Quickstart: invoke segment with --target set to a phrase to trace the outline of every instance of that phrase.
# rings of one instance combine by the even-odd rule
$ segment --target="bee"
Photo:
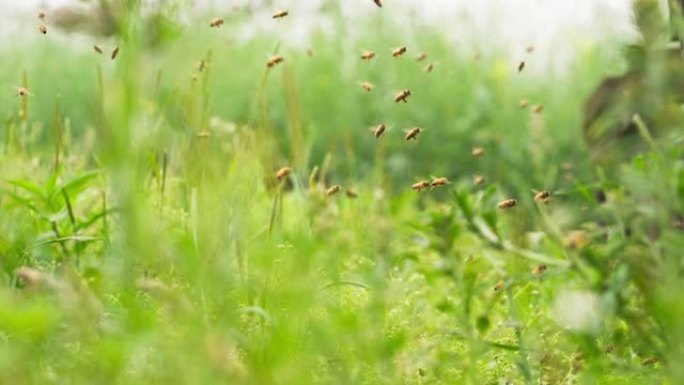
[[[444,186],[450,183],[446,177],[440,177],[435,179],[431,182],[431,186],[432,188],[440,186]]]
[[[386,130],[386,126],[384,124],[380,124],[375,127],[370,129],[373,131],[376,138],[380,138],[383,135]]]
[[[485,149],[481,147],[474,147],[471,152],[472,156],[476,158],[480,157],[485,154]]]
[[[376,56],[375,52],[371,51],[363,51],[360,57],[362,60],[367,61],[372,59]]]
[[[276,177],[279,181],[289,176],[292,170],[290,167],[285,166],[285,167],[280,168],[276,173]]]
[[[198,65],[198,71],[201,72],[203,71],[206,66],[206,64],[205,60],[200,60],[199,64]]]
[[[39,26],[39,31],[43,34],[47,34],[47,28],[46,24],[42,23]]]
[[[289,13],[288,11],[282,10],[277,10],[272,16],[273,19],[277,19],[286,17]]]
[[[528,54],[533,52],[535,49],[536,48],[532,45],[528,45],[525,50]]]
[[[420,134],[422,130],[418,127],[415,127],[411,129],[406,131],[404,138],[407,141],[412,140],[410,139],[417,140],[418,135]]]
[[[336,194],[341,190],[341,186],[337,185],[334,185],[332,186],[326,190],[325,196],[328,197],[332,196]]]
[[[486,182],[486,178],[484,176],[480,175],[476,175],[474,178],[473,182],[475,186],[479,186],[485,183]]]
[[[526,99],[521,99],[519,103],[519,107],[522,109],[526,109],[529,105],[529,101]]]
[[[413,184],[411,187],[413,189],[417,191],[421,191],[424,189],[425,189],[430,186],[430,182],[426,180],[424,180]]]
[[[432,71],[434,68],[434,63],[430,63],[425,66],[424,71],[428,73],[432,72]]]
[[[417,62],[418,61],[424,61],[422,60],[426,59],[427,55],[426,53],[422,53],[420,54],[416,57]]]
[[[119,52],[119,48],[117,45],[113,50],[111,54],[111,60],[117,59],[116,58]]]
[[[274,67],[274,66],[283,62],[284,62],[284,58],[283,57],[279,55],[274,55],[276,56],[272,56],[267,62],[267,67],[270,68]]]
[[[211,22],[209,23],[210,27],[215,28],[217,28],[224,24],[224,19],[222,18],[215,18],[209,21]]]
[[[495,292],[499,292],[504,289],[505,285],[504,281],[502,280],[495,285],[493,289]]]
[[[41,9],[42,10],[39,10],[37,15],[39,20],[45,21],[46,17],[46,11]]]
[[[405,46],[402,46],[397,48],[392,51],[392,56],[396,58],[404,54],[407,50]]]
[[[374,88],[373,84],[372,84],[368,82],[363,82],[361,83],[360,84],[361,88],[366,91],[369,92]]]
[[[547,269],[547,265],[543,264],[542,264],[535,266],[532,270],[532,274],[537,275],[541,275],[545,273]]]
[[[314,52],[313,48],[308,48],[307,51],[308,56],[312,57],[314,56]]]
[[[406,99],[411,95],[411,91],[409,89],[405,89],[401,91],[395,96],[395,102],[399,102],[402,101],[406,103],[407,103],[407,100]]]
[[[589,243],[588,235],[586,231],[580,230],[576,230],[570,232],[566,237],[564,241],[565,246],[574,249],[581,249]]]
[[[517,205],[517,201],[514,199],[507,199],[503,201],[502,201],[498,204],[498,208],[501,209],[506,209],[511,208]]]
[[[519,73],[522,72],[525,67],[525,61],[521,61],[518,66],[518,71]]]
[[[352,199],[356,199],[358,197],[358,193],[355,190],[351,189],[347,189],[345,190],[345,194],[348,198]]]
[[[382,7],[382,1],[380,0],[373,0],[375,4],[379,7]]]
[[[549,199],[551,195],[551,193],[550,192],[545,190],[546,191],[541,191],[535,194],[534,197],[534,201],[537,202],[547,202]]]
[[[532,112],[537,114],[542,112],[544,108],[544,106],[540,104],[536,105],[535,104],[532,108]]]
[[[31,94],[27,88],[25,87],[18,87],[17,90],[17,96],[24,97],[31,95]]]
[[[561,165],[562,170],[568,172],[572,171],[574,167],[572,163],[568,162],[563,162]]]
[[[473,59],[477,61],[479,61],[481,58],[481,54],[480,52],[476,52],[473,56]]]
[[[103,49],[101,48],[102,47],[101,46],[97,45],[97,44],[93,46],[93,48],[97,53],[101,54],[103,53]]]

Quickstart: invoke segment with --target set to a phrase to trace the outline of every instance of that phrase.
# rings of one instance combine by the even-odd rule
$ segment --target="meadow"
[[[342,21],[334,26],[337,35],[315,34],[310,50],[283,45],[276,34],[238,42],[233,33],[248,16],[237,11],[213,29],[208,20],[182,26],[165,19],[149,27],[131,4],[120,38],[107,40],[49,30],[0,47],[9,64],[0,69],[2,129],[0,143],[0,384],[566,384],[679,384],[684,375],[678,361],[684,352],[684,286],[681,278],[684,218],[684,136],[680,130],[664,140],[651,137],[643,124],[639,131],[650,150],[623,162],[600,168],[592,162],[581,131],[584,100],[602,79],[625,69],[620,44],[574,46],[579,60],[566,74],[534,76],[483,42],[456,48],[435,30],[413,30],[378,17],[354,44],[338,37],[350,33]],[[416,191],[413,184],[442,177],[449,183]],[[405,129],[421,127],[417,140],[405,140]],[[520,52],[529,70],[537,52]],[[412,90],[405,104],[394,100],[402,89]],[[379,139],[370,128],[380,124],[388,128]],[[404,44],[408,52],[392,58],[391,51]],[[370,61],[359,58],[364,49],[377,53]],[[272,55],[282,55],[284,62],[266,66]],[[517,201],[513,208],[498,207],[507,198]],[[363,91],[361,82],[373,83],[373,90]],[[290,174],[275,177],[284,166]],[[544,190],[550,198],[535,199]]]

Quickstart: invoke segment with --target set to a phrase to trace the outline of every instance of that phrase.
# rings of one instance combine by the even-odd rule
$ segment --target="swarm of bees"
[[[360,57],[361,57],[362,60],[367,61],[372,59],[376,56],[375,52],[371,51],[363,51]]]
[[[286,17],[289,13],[288,11],[283,10],[279,10],[275,12],[274,13],[272,16],[273,19],[278,19]]]
[[[291,174],[292,170],[291,167],[286,166],[281,168],[276,172],[276,177],[278,181],[282,180]]]
[[[517,205],[517,201],[514,199],[507,199],[502,201],[498,204],[498,208],[501,209],[507,209],[515,207]]]
[[[484,155],[485,153],[485,149],[481,147],[476,147],[472,149],[471,153],[473,157],[478,158]]]
[[[411,91],[409,89],[405,89],[401,91],[395,96],[395,102],[399,102],[402,101],[406,103],[407,103],[407,98],[411,95]]]
[[[267,68],[271,68],[283,62],[284,62],[284,58],[280,55],[276,55],[269,58],[269,60],[267,62]]]
[[[417,191],[421,191],[427,188],[431,185],[430,181],[425,180],[414,183],[411,187],[411,188]]]
[[[368,92],[369,92],[375,87],[369,82],[362,82],[360,85],[362,89]]]
[[[29,95],[31,95],[30,94],[29,90],[25,87],[18,87],[17,90],[17,96],[21,97],[25,97]]]
[[[209,21],[211,22],[209,23],[210,27],[214,28],[218,28],[224,24],[224,19],[222,18],[215,18]]]
[[[406,141],[413,140],[417,140],[418,135],[420,134],[422,130],[418,127],[415,127],[405,132],[406,133],[404,138]]]
[[[549,191],[543,191],[536,193],[533,199],[534,199],[535,202],[543,202],[545,203],[549,201],[551,195]]]
[[[342,190],[340,185],[334,185],[332,186],[326,190],[325,194],[326,198],[335,195]]]
[[[372,129],[376,138],[380,138],[384,133],[386,130],[386,126],[383,124],[379,124],[374,128]]]
[[[406,54],[407,49],[405,46],[395,48],[392,52],[392,56],[396,58],[402,56],[405,52]]]

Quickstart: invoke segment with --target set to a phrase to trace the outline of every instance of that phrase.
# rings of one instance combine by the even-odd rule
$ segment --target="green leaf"
[[[11,185],[29,193],[36,198],[40,199],[41,201],[46,202],[47,198],[47,195],[44,189],[32,182],[27,180],[20,179],[18,180],[10,180],[6,181]]]

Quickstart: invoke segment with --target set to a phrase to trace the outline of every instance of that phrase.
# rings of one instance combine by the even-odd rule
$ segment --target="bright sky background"
[[[519,55],[527,45],[533,44],[541,57],[547,57],[546,67],[557,67],[572,57],[571,46],[596,43],[621,35],[623,39],[635,36],[631,23],[630,0],[383,0],[384,8],[378,9],[371,0],[331,0],[341,6],[345,19],[351,24],[368,22],[370,17],[378,14],[405,22],[415,28],[431,26],[443,32],[459,47],[477,42],[486,41],[488,46],[507,51],[511,56]],[[243,31],[245,38],[265,31],[287,28],[286,39],[295,44],[306,45],[309,31],[313,28],[326,28],[331,22],[318,14],[318,9],[329,0],[183,0],[187,3],[195,3],[194,12],[216,15],[227,14],[234,5],[248,6],[262,12],[263,17],[255,17],[259,21],[245,27]],[[35,11],[42,6],[48,9],[66,4],[78,3],[78,0],[0,0],[0,38],[5,39],[9,36],[27,32],[26,25],[35,30],[36,23]],[[285,23],[274,24],[269,15],[275,9],[286,9],[291,12]],[[350,27],[351,32],[358,30]]]

